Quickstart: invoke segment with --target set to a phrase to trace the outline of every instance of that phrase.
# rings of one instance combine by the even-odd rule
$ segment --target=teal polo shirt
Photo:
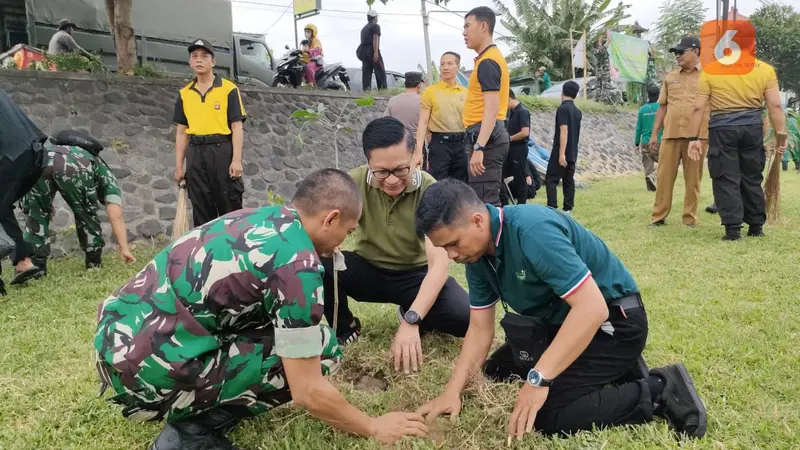
[[[638,288],[632,276],[623,264],[602,240],[570,217],[553,209],[541,205],[529,204],[498,208],[487,203],[491,220],[491,231],[495,246],[495,255],[486,255],[477,262],[465,265],[471,309],[483,309],[493,306],[500,298],[518,314],[537,317],[557,326],[563,322],[570,308],[565,300],[589,279],[593,277],[607,303],[638,292]]]

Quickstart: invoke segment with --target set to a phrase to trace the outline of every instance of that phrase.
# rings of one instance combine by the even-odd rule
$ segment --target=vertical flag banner
[[[608,47],[611,73],[612,79],[622,79],[626,81],[645,83],[647,78],[647,67],[649,43],[645,40],[615,32],[608,32],[609,43]]]

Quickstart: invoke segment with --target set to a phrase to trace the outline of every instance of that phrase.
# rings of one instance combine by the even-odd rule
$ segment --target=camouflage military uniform
[[[126,406],[122,416],[135,420],[181,420],[218,407],[245,407],[252,416],[292,400],[280,358],[308,358],[321,356],[323,376],[330,374],[340,361],[341,353],[331,328],[320,324],[323,313],[323,266],[295,211],[284,206],[271,206],[258,209],[244,209],[232,212],[192,230],[162,251],[141,271],[100,305],[94,345],[97,352],[97,367],[105,388],[110,385],[117,394],[110,400]]]
[[[613,88],[610,75],[610,64],[607,44],[602,44],[594,47],[594,52],[596,59],[595,73],[596,81],[596,88],[595,101],[609,104],[613,103]]]
[[[87,254],[87,265],[90,261],[95,265],[99,265],[101,252],[105,244],[97,209],[99,204],[121,204],[121,190],[114,175],[108,167],[89,152],[77,146],[56,146],[48,144],[46,148],[48,161],[40,179],[23,199],[23,211],[26,216],[24,239],[34,246],[34,263],[40,267],[44,267],[50,252],[49,228],[54,197],[58,191],[71,209],[74,215],[77,234],[81,248]]]

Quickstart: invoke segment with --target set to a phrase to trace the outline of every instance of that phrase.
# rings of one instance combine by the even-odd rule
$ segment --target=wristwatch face
[[[405,320],[410,324],[416,324],[420,322],[420,318],[418,314],[416,312],[412,311],[408,311],[405,315]]]
[[[541,382],[542,378],[538,371],[531,369],[528,374],[527,378],[529,383],[534,386],[538,386]]]
[[[474,150],[479,151],[484,149],[479,145],[481,144],[475,143],[473,147]]]

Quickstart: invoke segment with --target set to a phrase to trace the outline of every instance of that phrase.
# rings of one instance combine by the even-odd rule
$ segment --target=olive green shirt
[[[427,258],[424,239],[415,234],[415,212],[425,190],[436,181],[431,175],[420,170],[413,170],[410,175],[411,179],[405,191],[395,199],[371,183],[371,176],[368,166],[364,165],[350,171],[351,176],[359,187],[364,203],[358,228],[353,235],[355,241],[353,251],[377,267],[393,270],[409,269],[427,265]]]

